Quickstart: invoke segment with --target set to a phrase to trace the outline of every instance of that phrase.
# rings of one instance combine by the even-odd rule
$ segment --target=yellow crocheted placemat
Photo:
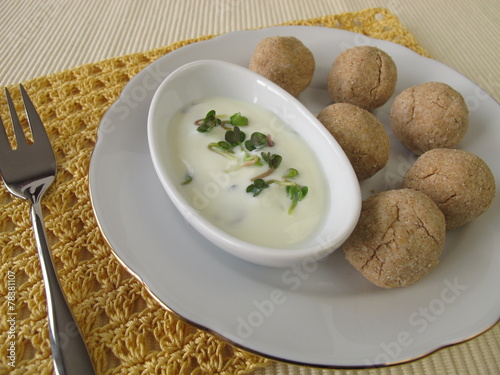
[[[114,256],[99,230],[91,205],[88,187],[88,168],[100,120],[131,78],[150,63],[173,50],[188,44],[214,37],[205,36],[196,39],[181,41],[165,47],[110,59],[34,79],[24,83],[45,125],[54,147],[58,164],[58,175],[55,183],[43,202],[47,232],[58,272],[66,295],[83,332],[99,374],[245,374],[267,364],[268,360],[236,348],[206,332],[197,329],[183,322],[160,306],[148,293],[143,285],[126,272]],[[25,374],[52,374],[52,365],[48,334],[46,303],[41,273],[27,203],[11,196],[1,183],[0,190],[0,242],[1,252],[0,275],[0,373]],[[293,25],[318,25],[345,29],[402,44],[423,55],[428,54],[392,13],[384,9],[368,9],[359,12],[325,16],[317,19],[289,22]],[[0,96],[0,115],[3,120],[8,119],[5,97]],[[14,324],[8,318],[9,302],[15,302]],[[13,99],[21,107],[19,94],[16,87],[12,87]]]

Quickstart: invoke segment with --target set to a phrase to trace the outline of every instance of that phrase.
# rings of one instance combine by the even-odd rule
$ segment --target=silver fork
[[[55,179],[57,167],[54,154],[47,134],[39,116],[24,88],[21,84],[20,89],[33,139],[33,143],[29,144],[26,139],[10,95],[7,89],[5,91],[17,144],[16,150],[11,148],[2,120],[0,118],[0,173],[7,188],[11,193],[19,197],[30,201],[32,222],[42,270],[48,307],[49,334],[54,364],[54,372],[59,375],[70,374],[78,374],[87,375],[95,373],[94,369],[83,338],[62,291],[53,264],[52,258],[46,236],[41,207],[41,200],[45,192]]]

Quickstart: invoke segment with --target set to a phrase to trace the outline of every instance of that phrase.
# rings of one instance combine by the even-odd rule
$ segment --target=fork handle
[[[47,240],[40,201],[32,202],[31,211],[32,221],[41,265],[45,288],[48,310],[49,333],[52,352],[54,363],[54,373],[58,375],[90,375],[95,373],[88,351],[80,331],[60,286],[58,278],[54,267],[50,250]]]

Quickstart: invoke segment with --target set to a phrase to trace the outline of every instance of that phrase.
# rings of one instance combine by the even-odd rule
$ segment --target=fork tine
[[[21,125],[12,100],[9,92],[7,88],[5,88],[5,93],[8,104],[9,109],[12,123],[16,139],[17,144],[17,148],[21,148],[27,145],[27,142]]]
[[[49,139],[44,126],[37,111],[36,110],[31,100],[24,87],[20,83],[20,89],[24,104],[26,113],[28,118],[28,123],[30,127],[33,137],[33,141],[36,142],[44,141],[48,143]]]
[[[8,139],[4,125],[1,118],[0,119],[0,152],[4,152],[10,150],[11,148],[10,143]]]

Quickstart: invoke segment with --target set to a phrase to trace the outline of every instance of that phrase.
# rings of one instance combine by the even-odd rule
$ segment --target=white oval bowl
[[[332,136],[309,110],[294,97],[275,84],[250,70],[234,64],[216,60],[199,60],[185,65],[172,72],[161,84],[153,97],[148,116],[148,140],[150,152],[155,170],[165,190],[176,207],[188,222],[207,239],[230,254],[255,264],[278,267],[286,267],[303,262],[305,259],[317,261],[333,252],[345,241],[354,228],[358,220],[361,206],[361,196],[359,184],[353,169],[344,152]],[[311,149],[319,161],[327,183],[328,207],[315,237],[302,242],[299,247],[287,248],[270,248],[250,243],[230,235],[203,217],[189,202],[178,189],[174,180],[174,166],[169,161],[169,153],[167,138],[168,127],[172,119],[181,109],[195,101],[213,96],[223,96],[255,104],[270,111],[276,115],[288,126],[301,134],[308,145],[315,145]]]

